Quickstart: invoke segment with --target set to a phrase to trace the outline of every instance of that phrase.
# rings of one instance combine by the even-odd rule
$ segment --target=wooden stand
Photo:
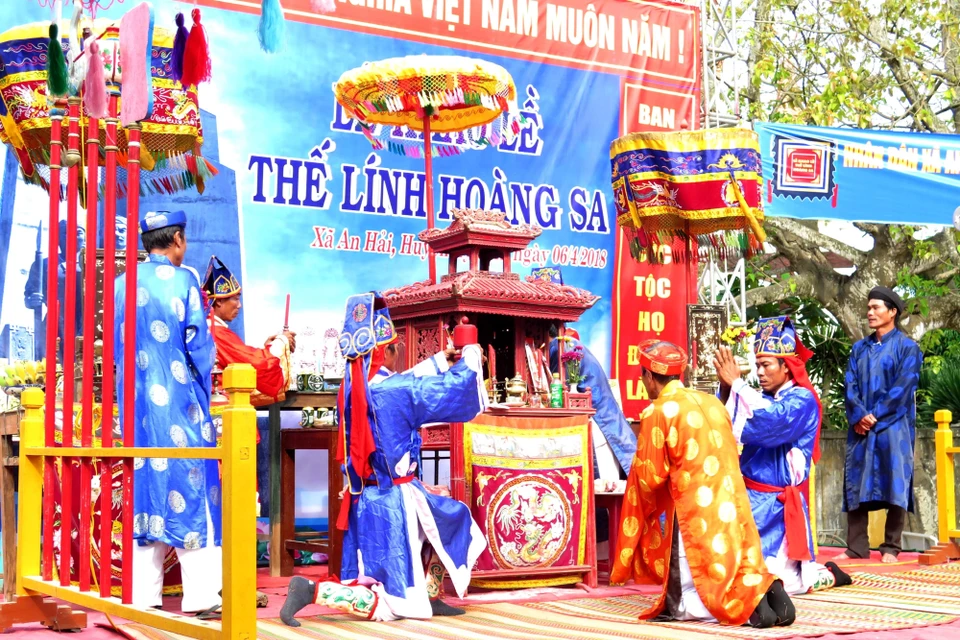
[[[41,596],[21,596],[16,598],[11,602],[0,603],[0,630],[6,632],[14,625],[39,621],[44,626],[53,631],[80,631],[87,627],[87,612],[72,610],[69,606]]]
[[[960,545],[954,541],[940,543],[918,556],[918,563],[922,565],[930,565],[941,564],[955,560],[960,559]]]
[[[16,598],[11,602],[0,603],[0,630],[6,632],[14,625],[39,621],[43,625],[52,631],[80,631],[87,627],[87,612],[72,610],[69,606],[41,596],[21,596]]]

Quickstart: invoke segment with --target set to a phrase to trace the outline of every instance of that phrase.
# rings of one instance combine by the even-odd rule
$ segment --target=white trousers
[[[180,564],[183,588],[181,610],[185,613],[196,613],[221,604],[221,598],[218,594],[222,588],[222,548],[214,545],[214,529],[208,503],[206,507],[207,531],[207,547],[189,550],[176,547],[176,553]],[[134,540],[133,557],[133,605],[142,608],[162,606],[163,568],[164,560],[170,547],[166,543],[156,542],[141,547]]]
[[[619,464],[610,447],[603,433],[595,421],[591,419],[592,435],[599,479],[616,481],[620,479],[620,469]]]
[[[680,569],[682,593],[677,619],[682,621],[697,620],[711,622],[716,622],[716,618],[709,612],[703,603],[696,588],[685,552],[682,537],[678,532],[677,536],[679,544],[678,552]]]

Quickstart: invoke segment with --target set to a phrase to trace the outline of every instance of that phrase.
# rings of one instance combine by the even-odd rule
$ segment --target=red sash
[[[778,487],[761,483],[744,476],[745,486],[751,490],[766,493],[776,493],[779,501],[784,504],[785,509],[784,513],[787,555],[790,560],[809,561],[813,560],[809,549],[807,535],[807,522],[801,498],[801,487],[797,486]]]

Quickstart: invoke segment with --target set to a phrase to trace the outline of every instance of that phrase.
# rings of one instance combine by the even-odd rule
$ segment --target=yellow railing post
[[[944,543],[950,542],[950,531],[956,529],[955,474],[953,460],[953,456],[949,451],[953,446],[953,440],[951,428],[952,414],[949,410],[940,410],[935,413],[935,421],[938,426],[935,436],[937,485],[938,523],[939,542]]]
[[[23,576],[37,576],[41,574],[41,525],[44,459],[42,456],[21,456],[19,467],[19,486],[17,562],[16,567],[18,596],[28,595],[23,586]],[[28,388],[23,391],[21,401],[25,413],[20,423],[20,440],[21,448],[44,446],[44,433],[43,414],[44,394],[39,388]]]
[[[250,404],[250,395],[256,384],[256,372],[249,364],[231,364],[226,368],[223,378],[224,387],[231,400],[223,415],[223,480],[222,484],[223,578],[223,600],[222,631],[224,640],[253,640],[256,636],[256,520],[255,512],[256,492],[256,412]]]
[[[816,465],[811,462],[809,478],[809,497],[810,503],[808,507],[810,519],[811,533],[814,549],[814,560],[819,552],[817,521],[816,478]]]

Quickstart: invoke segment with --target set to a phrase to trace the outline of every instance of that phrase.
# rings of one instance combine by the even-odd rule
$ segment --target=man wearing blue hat
[[[295,333],[288,330],[268,338],[262,349],[247,345],[227,325],[237,317],[242,306],[240,297],[241,286],[234,274],[215,256],[211,256],[203,284],[203,289],[211,304],[209,325],[216,348],[218,365],[222,370],[232,363],[247,363],[254,367],[256,374],[256,388],[251,397],[251,403],[256,407],[282,401],[289,386],[290,374],[289,356],[296,348]]]
[[[463,423],[472,420],[485,409],[486,393],[483,387],[482,353],[478,344],[464,345],[462,359],[448,369],[446,360],[438,357],[424,367],[436,368],[436,375],[420,375],[416,372],[389,375],[371,383],[380,372],[376,362],[377,347],[391,344],[396,334],[384,302],[375,292],[349,297],[339,346],[348,362],[338,405],[340,420],[337,459],[343,463],[348,482],[342,498],[338,528],[344,531],[341,583],[335,576],[317,584],[302,577],[292,578],[280,617],[288,626],[300,626],[294,615],[309,604],[317,603],[369,619],[387,621],[399,618],[429,618],[435,615],[456,615],[464,611],[447,606],[439,598],[445,572],[461,596],[469,583],[473,565],[487,544],[467,505],[432,492],[419,481],[420,427],[433,422]]]
[[[782,580],[788,594],[797,595],[824,588],[849,585],[851,579],[832,562],[825,566],[816,563],[809,514],[809,476],[811,465],[819,460],[819,437],[822,415],[819,397],[808,376],[805,365],[813,353],[802,344],[790,319],[782,316],[759,320],[754,346],[760,391],[753,389],[740,376],[740,370],[729,348],[723,347],[718,351],[714,362],[721,385],[721,395],[730,413],[734,434],[743,446],[740,463],[754,518],[761,537],[762,551],[768,569]]]
[[[216,351],[207,327],[198,283],[193,273],[181,267],[187,246],[185,212],[147,212],[140,225],[142,245],[150,257],[137,267],[136,362],[133,372],[124,368],[124,353],[123,328],[125,309],[124,275],[117,278],[115,331],[119,341],[115,357],[121,424],[124,424],[124,380],[127,375],[135,376],[135,445],[139,447],[216,447],[216,433],[209,413],[212,369]],[[134,507],[133,604],[143,607],[161,606],[163,561],[170,547],[174,548],[180,562],[184,595],[181,606],[184,612],[202,611],[219,605],[222,582],[221,531],[221,488],[216,460],[169,459],[135,459]]]

